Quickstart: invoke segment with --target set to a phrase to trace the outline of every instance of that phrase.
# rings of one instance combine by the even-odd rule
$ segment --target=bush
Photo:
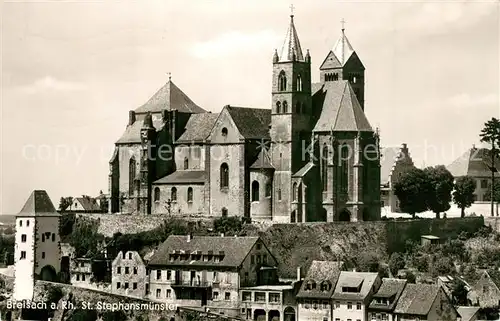
[[[240,218],[236,217],[221,217],[216,219],[215,219],[213,223],[214,225],[214,231],[217,233],[222,233],[239,234],[241,231],[243,226],[242,221]]]
[[[97,312],[94,310],[85,310],[79,309],[77,310],[72,310],[73,312],[71,315],[68,319],[68,321],[96,321],[98,318]]]
[[[57,304],[64,295],[62,290],[61,288],[56,286],[53,286],[49,288],[47,295],[47,304],[49,307],[51,303],[55,303]]]
[[[360,254],[357,259],[357,268],[362,272],[378,272],[380,267],[379,261],[380,261],[378,257],[374,254],[369,252],[365,252],[365,253]]]
[[[443,275],[453,274],[456,272],[454,264],[452,259],[448,257],[440,256],[442,257],[437,258],[435,262],[433,264],[433,272],[434,276]]]
[[[102,320],[105,321],[120,321],[127,320],[127,315],[122,311],[106,311],[102,316]]]
[[[401,254],[397,252],[396,252],[392,254],[389,260],[389,268],[392,274],[395,275],[396,275],[399,270],[404,268],[406,264],[405,261],[404,256]]]

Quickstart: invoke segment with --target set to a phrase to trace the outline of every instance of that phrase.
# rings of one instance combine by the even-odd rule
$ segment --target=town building
[[[335,261],[318,261],[314,260],[311,264],[303,281],[297,296],[298,313],[300,320],[333,320],[332,315],[332,303],[331,298],[342,270],[344,267],[344,263]]]
[[[382,206],[390,208],[390,212],[400,213],[401,211],[398,199],[394,192],[394,187],[400,176],[404,173],[414,168],[415,168],[413,161],[411,157],[406,143],[403,143],[401,147],[393,147],[381,149],[380,161],[381,167],[380,173],[381,175],[381,198]]]
[[[368,309],[368,316],[367,320],[372,321],[395,321],[397,320],[394,314],[394,310],[399,299],[406,285],[406,279],[387,278],[383,278],[381,285],[377,292],[373,296]]]
[[[433,235],[422,235],[421,238],[421,244],[422,246],[431,245],[437,245],[442,243],[443,241],[440,237]]]
[[[148,263],[149,277],[148,291],[152,299],[165,301],[183,306],[204,307],[211,311],[231,316],[241,316],[241,310],[239,294],[241,288],[250,288],[263,285],[278,285],[278,279],[276,271],[277,261],[259,237],[222,236],[218,237],[198,236],[177,236],[171,235],[161,244]],[[265,290],[256,292],[271,293],[283,293],[279,291]],[[275,296],[269,299],[266,293],[266,300],[274,300]]]
[[[143,105],[129,113],[129,121],[124,133],[115,143],[115,150],[111,159],[109,176],[110,212],[125,212],[217,217],[229,215],[248,218],[255,221],[269,221],[286,223],[320,221],[361,221],[380,219],[380,167],[378,135],[371,126],[365,114],[364,74],[365,68],[342,28],[341,36],[332,49],[327,51],[319,71],[320,83],[312,83],[310,51],[303,53],[292,14],[283,47],[272,56],[272,82],[271,95],[272,105],[267,108],[238,107],[227,105],[218,113],[211,113],[194,103],[171,79]]]
[[[146,294],[146,286],[149,282],[145,264],[137,251],[120,251],[112,263],[112,277],[111,288],[113,293],[122,294],[139,297],[144,297]]]
[[[34,288],[35,280],[56,281],[60,270],[61,256],[59,229],[59,223],[60,215],[56,210],[46,191],[40,190],[34,190],[21,210],[16,216],[15,253],[15,276],[13,296],[14,300],[33,300]]]
[[[72,203],[67,205],[69,206],[68,207],[64,209],[63,208],[64,212],[80,213],[98,213],[102,212],[102,211],[96,198],[93,198],[85,195],[81,197],[73,197],[72,199]]]
[[[460,321],[475,321],[479,319],[480,313],[480,307],[474,306],[459,306],[458,308],[457,306],[457,311],[460,316]]]
[[[71,284],[78,286],[82,286],[87,287],[92,283],[92,275],[93,277],[92,268],[92,260],[89,258],[73,258],[71,261],[71,271],[70,269],[71,277]]]
[[[372,296],[379,288],[382,282],[378,273],[360,272],[351,272],[341,271],[335,290],[332,296],[332,301],[334,302],[333,313],[334,320],[339,321],[345,321],[349,320],[356,321],[363,321],[368,319],[368,309]]]
[[[492,163],[489,149],[484,148],[476,148],[475,145],[446,167],[455,178],[463,176],[469,176],[476,181],[476,188],[474,192],[474,199],[478,202],[487,201],[489,198],[488,191],[491,184],[491,176],[492,174],[491,169]],[[496,172],[494,174],[497,179],[500,177],[500,159],[497,158],[495,165]]]
[[[424,284],[407,284],[400,297],[394,310],[397,320],[431,320],[456,321],[459,315],[456,309],[453,305],[450,299],[440,287],[436,285]]]
[[[274,320],[293,321],[298,320],[297,315],[297,310],[296,295],[298,290],[297,283],[292,284],[266,285],[261,285],[250,287],[244,287],[240,289],[240,316],[245,319],[252,320]]]
[[[468,297],[472,304],[480,306],[482,308],[489,308],[498,309],[500,306],[500,271],[495,270],[491,269],[492,270],[484,270],[482,271],[479,279],[472,286],[472,292]]]

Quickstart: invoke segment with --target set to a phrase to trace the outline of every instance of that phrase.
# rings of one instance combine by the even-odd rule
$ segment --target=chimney
[[[187,242],[190,242],[192,240],[192,236],[190,232],[187,236]]]
[[[224,233],[221,233],[220,236],[223,237],[224,237]]]
[[[300,281],[301,279],[301,267],[299,267],[301,266],[297,267],[297,281]]]
[[[407,144],[405,143],[403,143],[402,146],[403,149],[406,149],[407,148]]]
[[[129,126],[135,123],[136,119],[135,111],[131,110],[130,112],[129,110]]]

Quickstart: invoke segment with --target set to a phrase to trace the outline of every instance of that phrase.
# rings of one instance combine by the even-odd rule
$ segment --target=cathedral
[[[219,113],[208,112],[191,100],[171,79],[143,105],[129,112],[129,122],[122,136],[116,142],[109,173],[110,212],[176,215],[188,217],[206,217],[237,216],[252,221],[269,221],[283,223],[379,220],[380,216],[380,158],[378,133],[370,126],[364,112],[364,66],[346,36],[343,28],[339,39],[324,59],[319,69],[320,83],[311,83],[311,54],[302,50],[292,15],[283,46],[280,51],[275,50],[272,60],[272,106],[268,109],[225,105]]]

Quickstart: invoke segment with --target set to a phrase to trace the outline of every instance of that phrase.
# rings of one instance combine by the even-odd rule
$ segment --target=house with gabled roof
[[[190,217],[210,217],[235,216],[257,221],[266,221],[287,223],[323,221],[349,221],[378,220],[380,216],[380,162],[378,150],[378,135],[371,126],[364,112],[364,65],[348,39],[343,28],[340,38],[328,52],[319,69],[320,83],[312,83],[310,51],[303,52],[292,14],[281,50],[276,50],[270,62],[272,76],[271,105],[264,108],[225,106],[217,113],[208,112],[199,106],[170,79],[142,106],[129,112],[129,122],[116,144],[110,163],[110,211],[149,214],[169,214]]]
[[[406,285],[406,279],[387,278],[383,278],[380,288],[373,294],[368,310],[368,320],[395,321],[396,319],[394,314],[394,310],[399,299]]]
[[[323,320],[325,317],[332,321],[332,303],[331,298],[338,280],[342,271],[345,267],[343,261],[321,261],[313,260],[303,281],[297,296],[297,303],[298,313],[300,320]]]
[[[449,298],[441,287],[436,285],[422,284],[407,284],[402,293],[398,301],[394,310],[394,313],[399,320],[431,320],[456,321],[459,315],[456,309]]]
[[[333,315],[333,319],[338,320],[345,320],[349,319],[354,320],[367,320],[368,310],[373,294],[380,288],[382,282],[378,273],[364,272],[351,272],[341,271],[334,293],[332,295],[332,301],[334,301]]]
[[[487,148],[477,148],[474,146],[469,149],[463,154],[446,167],[455,178],[463,176],[471,176],[476,182],[476,187],[474,194],[475,201],[481,202],[486,200],[488,190],[491,183],[491,165],[492,167],[490,152]],[[495,170],[494,176],[497,178],[500,177],[500,159],[497,158],[496,163],[494,166]]]
[[[278,285],[278,279],[276,271],[277,261],[262,240],[258,237],[218,236],[177,236],[171,235],[158,248],[148,262],[149,286],[150,298],[184,306],[201,307],[226,315],[237,316],[241,314],[240,307],[240,290],[253,287]],[[243,311],[252,315],[255,311]]]
[[[380,171],[381,179],[380,177],[381,187],[381,198],[382,206],[389,207],[391,212],[401,212],[398,199],[394,192],[394,187],[400,176],[404,173],[416,167],[415,166],[406,143],[403,143],[401,147],[389,147],[381,149],[380,164],[381,168]]]
[[[483,308],[492,308],[496,309],[500,307],[500,271],[492,269],[487,270],[481,270],[479,279],[472,285],[472,290],[468,297],[472,304],[476,304]]]

